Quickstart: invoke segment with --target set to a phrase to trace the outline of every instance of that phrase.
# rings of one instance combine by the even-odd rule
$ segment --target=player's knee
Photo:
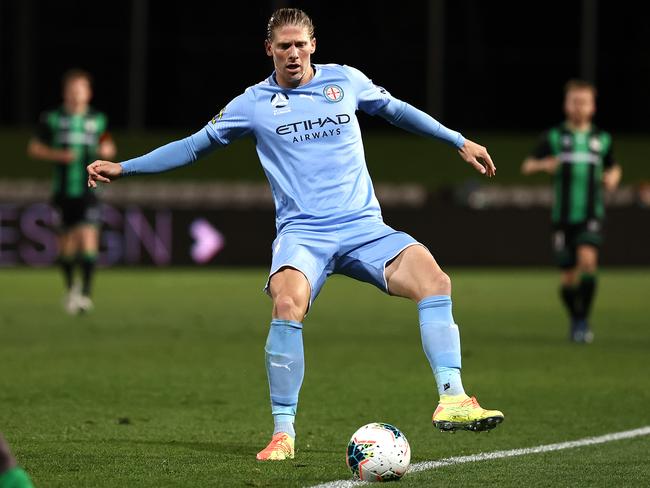
[[[445,272],[440,271],[434,274],[433,281],[433,286],[437,292],[435,294],[447,295],[451,295],[451,279]]]
[[[595,273],[597,270],[597,254],[590,249],[589,250],[581,252],[579,256],[577,267],[580,273]]]
[[[274,298],[274,318],[285,320],[291,320],[301,322],[306,312],[307,304],[305,301],[290,295],[280,295]]]
[[[418,288],[416,295],[413,297],[417,302],[429,296],[438,295],[451,295],[451,279],[447,274],[441,271],[436,271],[431,274],[426,281],[422,282]]]
[[[581,274],[595,274],[597,271],[597,264],[594,262],[587,262],[589,263],[584,263],[581,265],[579,267]]]

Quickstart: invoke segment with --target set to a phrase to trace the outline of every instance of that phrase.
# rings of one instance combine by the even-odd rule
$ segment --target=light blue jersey
[[[276,83],[274,74],[262,82],[250,87],[234,99],[199,132],[188,138],[167,146],[174,147],[165,153],[166,146],[145,156],[122,163],[125,174],[162,171],[194,161],[205,152],[220,146],[224,146],[241,137],[250,136],[254,138],[259,158],[271,186],[276,209],[276,224],[278,231],[290,223],[309,221],[326,225],[346,222],[367,217],[381,218],[381,212],[366,165],[360,128],[355,113],[359,109],[371,115],[378,114],[396,125],[412,132],[443,139],[460,148],[465,142],[459,133],[449,130],[428,115],[393,97],[384,89],[375,85],[360,71],[347,65],[314,65],[315,75],[309,82],[296,88],[283,88]]]
[[[311,81],[295,89],[279,87],[272,76],[247,90],[228,104],[225,108],[207,127],[221,144],[226,145],[239,136],[250,133],[255,139],[258,156],[271,185],[276,208],[276,221],[278,230],[291,221],[315,219],[329,223],[344,222],[362,217],[380,215],[380,209],[366,165],[360,129],[355,113],[359,109],[373,115],[388,102],[389,94],[374,85],[360,72],[350,67],[337,65],[315,65],[316,71]]]

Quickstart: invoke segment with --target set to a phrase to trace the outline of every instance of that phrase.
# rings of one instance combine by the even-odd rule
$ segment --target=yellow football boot
[[[475,397],[469,397],[465,395],[449,396],[451,395],[442,395],[439,403],[433,415],[432,420],[434,426],[444,432],[452,432],[458,430],[467,430],[475,432],[487,431],[493,429],[505,419],[503,413],[497,410],[487,410],[482,408],[477,401]]]
[[[273,461],[289,459],[294,459],[294,439],[286,433],[281,432],[274,435],[273,436],[271,441],[265,449],[259,452],[256,456],[257,460],[266,461]]]

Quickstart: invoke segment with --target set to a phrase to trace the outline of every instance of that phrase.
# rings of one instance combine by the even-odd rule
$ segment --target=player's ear
[[[316,48],[316,39],[315,37],[311,39],[311,52],[309,53],[313,54],[315,52]]]
[[[273,53],[272,52],[272,45],[271,43],[268,39],[264,41],[265,49],[267,56],[272,57]]]

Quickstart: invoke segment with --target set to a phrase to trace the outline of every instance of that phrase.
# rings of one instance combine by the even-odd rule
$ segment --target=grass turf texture
[[[265,280],[264,270],[164,271],[101,270],[97,279],[95,313],[73,318],[62,313],[60,278],[54,270],[5,269],[0,275],[2,302],[0,309],[0,427],[38,486],[59,487],[82,486],[302,486],[349,477],[343,454],[349,437],[359,426],[372,421],[387,421],[404,430],[413,450],[412,462],[565,441],[650,425],[650,381],[647,374],[650,331],[647,327],[649,276],[647,271],[608,270],[602,273],[594,320],[597,342],[587,347],[567,343],[567,329],[556,291],[556,273],[549,270],[449,270],[454,284],[455,319],[461,325],[465,387],[487,407],[503,409],[507,421],[490,434],[441,434],[429,424],[435,401],[433,378],[420,344],[415,307],[409,301],[384,296],[373,287],[336,276],[328,282],[305,323],[306,375],[301,397],[296,460],[283,463],[258,463],[254,456],[270,439],[271,423],[263,351],[269,320],[270,301],[259,290]],[[480,486],[638,486],[650,479],[649,436],[565,451],[454,466],[405,476],[399,486],[441,485]]]

